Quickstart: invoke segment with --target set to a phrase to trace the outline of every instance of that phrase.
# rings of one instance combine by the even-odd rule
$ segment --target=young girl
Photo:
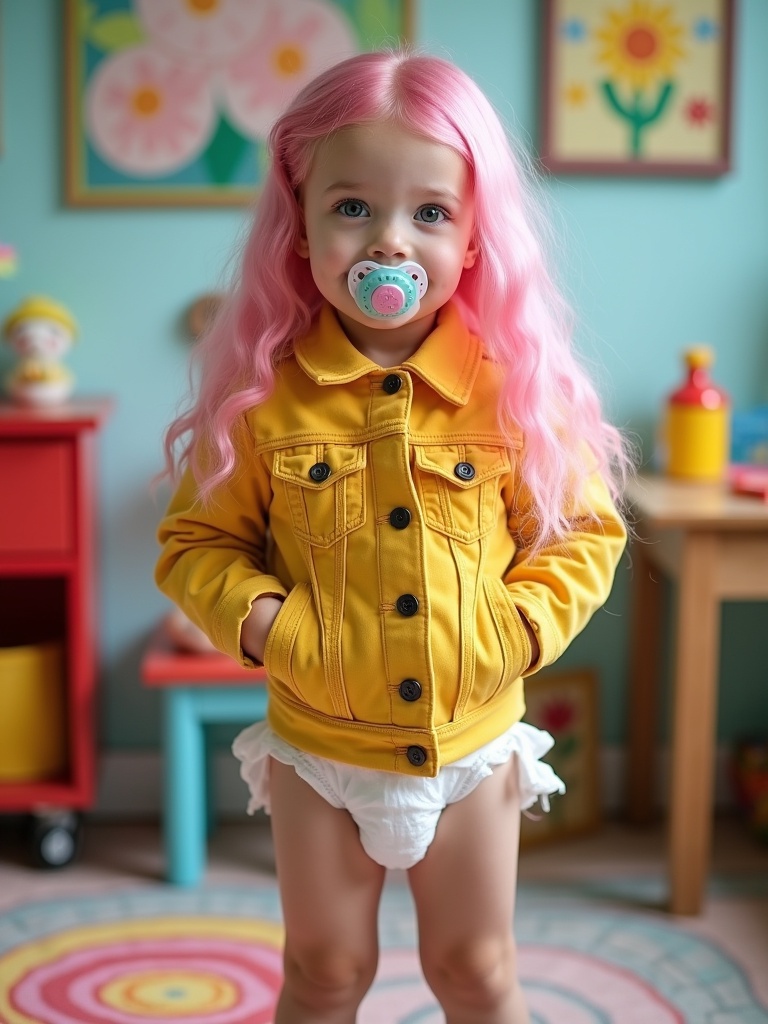
[[[563,786],[540,758],[551,746],[551,737],[524,724],[523,680],[555,660],[608,594],[626,534],[612,500],[624,461],[619,434],[602,420],[597,396],[571,352],[567,315],[527,220],[524,186],[497,116],[474,82],[445,60],[396,52],[363,54],[337,65],[307,86],[271,130],[271,163],[235,289],[199,350],[201,373],[198,401],[167,432],[168,464],[186,470],[160,529],[159,585],[220,648],[247,667],[264,663],[269,679],[269,719],[242,732],[234,746],[256,807],[270,811],[286,931],[284,985],[276,1012],[276,1024],[350,1024],[377,967],[377,910],[386,867],[406,868],[417,911],[423,971],[450,1024],[520,1024],[528,1019],[516,974],[512,929],[520,811]]]

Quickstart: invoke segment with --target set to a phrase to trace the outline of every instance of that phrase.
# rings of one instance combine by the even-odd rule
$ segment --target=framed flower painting
[[[598,769],[598,681],[595,673],[587,669],[537,675],[527,681],[525,722],[549,733],[554,741],[552,749],[542,759],[566,785],[565,793],[551,796],[549,813],[532,808],[521,818],[521,845],[525,847],[584,834],[596,828],[600,822],[600,799]]]
[[[70,206],[157,205],[236,205],[251,201],[263,178],[267,159],[266,140],[270,125],[299,89],[324,68],[350,55],[411,38],[413,0],[65,0],[65,197]]]
[[[730,170],[731,92],[734,9],[736,0],[545,0],[540,154],[543,165],[554,172],[715,176]]]

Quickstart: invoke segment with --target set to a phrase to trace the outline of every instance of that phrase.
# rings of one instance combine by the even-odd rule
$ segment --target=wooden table
[[[701,485],[648,476],[631,482],[626,493],[636,518],[638,538],[632,546],[634,598],[631,641],[628,806],[630,819],[641,824],[653,815],[655,745],[658,704],[660,616],[659,571],[675,580],[678,590],[674,624],[675,658],[672,679],[672,709],[669,862],[671,890],[670,910],[678,914],[696,914],[701,910],[709,865],[712,824],[721,605],[724,600],[768,600],[768,504],[758,498],[734,496],[725,485]]]

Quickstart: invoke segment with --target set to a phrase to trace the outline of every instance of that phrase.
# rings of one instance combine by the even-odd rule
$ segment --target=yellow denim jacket
[[[199,503],[191,474],[187,471],[158,531],[162,552],[156,571],[156,582],[220,648],[244,665],[253,665],[240,648],[240,627],[256,597],[269,594],[286,597],[267,639],[264,660],[269,682],[269,720],[273,730],[293,745],[318,756],[372,768],[428,777],[501,734],[524,714],[523,677],[554,661],[607,597],[626,534],[601,478],[593,476],[588,496],[598,518],[578,517],[565,545],[547,548],[528,559],[521,536],[527,510],[519,505],[519,445],[504,439],[496,421],[499,373],[451,303],[440,311],[436,328],[408,361],[387,371],[368,360],[347,340],[331,307],[325,305],[307,336],[296,342],[294,354],[279,366],[273,395],[245,415],[249,438],[235,473],[206,509]],[[534,666],[521,613],[535,630],[541,654]]]

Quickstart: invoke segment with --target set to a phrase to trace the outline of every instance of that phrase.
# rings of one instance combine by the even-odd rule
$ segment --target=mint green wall
[[[104,743],[109,749],[150,746],[157,742],[159,707],[155,695],[141,692],[137,672],[142,641],[167,604],[153,589],[154,530],[166,493],[151,497],[148,481],[160,467],[160,435],[184,389],[187,349],[180,323],[187,305],[200,293],[214,287],[242,222],[242,211],[192,210],[75,210],[61,202],[61,4],[55,0],[6,0],[2,12],[2,155],[0,159],[0,241],[14,243],[21,257],[17,276],[0,280],[0,317],[26,293],[46,292],[68,305],[80,321],[83,336],[70,361],[82,394],[112,394],[118,402],[101,444],[101,613],[103,666],[102,710]],[[609,410],[616,421],[641,434],[647,455],[659,403],[678,377],[678,351],[689,342],[707,341],[718,349],[717,377],[740,409],[768,399],[768,69],[764,51],[768,33],[768,2],[742,0],[738,28],[735,93],[735,170],[716,181],[564,178],[544,188],[564,241],[560,272],[582,320],[578,345],[599,366]],[[417,0],[419,41],[428,50],[452,58],[474,76],[522,138],[536,138],[538,0]],[[724,738],[768,726],[768,700],[762,642],[768,628],[768,611],[764,605],[738,605],[725,610],[720,729]],[[603,737],[616,741],[624,735],[629,561],[624,562],[610,603],[565,656],[564,665],[595,664],[603,681]]]

